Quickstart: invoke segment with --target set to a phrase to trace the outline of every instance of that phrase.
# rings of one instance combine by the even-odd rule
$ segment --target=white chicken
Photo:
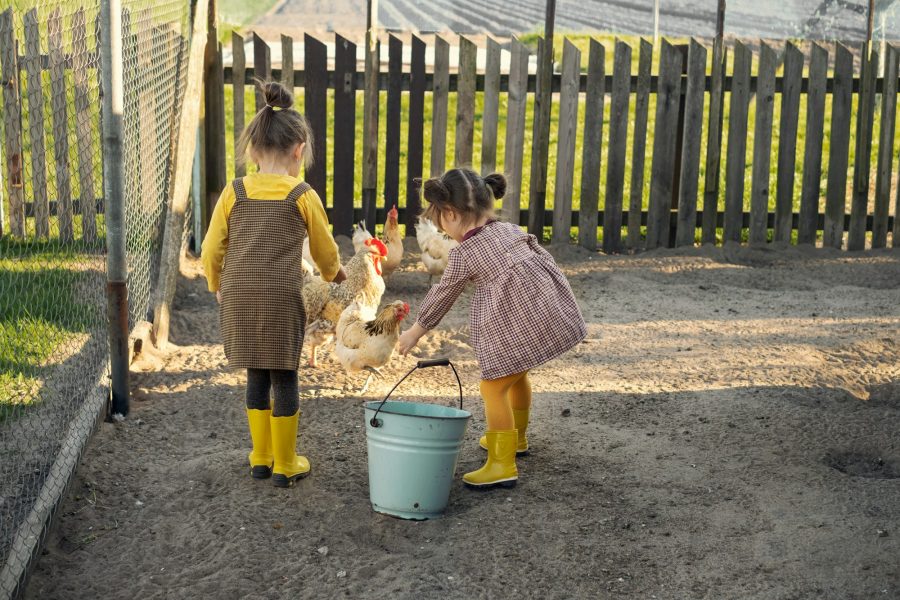
[[[365,220],[363,220],[357,224],[357,225],[352,236],[352,242],[355,252],[358,252],[365,246],[365,242],[373,237],[366,228],[365,224]]]
[[[421,259],[430,275],[429,283],[433,282],[433,277],[442,275],[448,262],[450,250],[460,244],[439,230],[434,223],[427,219],[421,217],[416,225],[416,235],[421,254]]]
[[[409,313],[409,305],[402,301],[396,301],[387,305],[372,319],[369,311],[354,301],[343,312],[337,324],[335,354],[345,370],[352,373],[364,370],[370,372],[360,393],[364,395],[373,377],[380,376],[380,369],[390,361],[398,341],[401,323]]]
[[[387,215],[384,227],[383,240],[388,249],[388,254],[383,263],[383,277],[387,278],[401,265],[404,250],[402,238],[400,234],[398,220],[398,211],[396,206],[392,206]]]

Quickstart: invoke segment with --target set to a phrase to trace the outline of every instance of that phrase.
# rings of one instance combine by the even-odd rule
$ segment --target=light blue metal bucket
[[[417,369],[438,366],[450,366],[456,375],[455,367],[446,358],[421,362],[400,380],[381,402],[375,401],[365,403],[370,498],[374,511],[406,519],[421,520],[439,517],[446,508],[461,446],[471,414],[462,409],[462,390],[458,375],[460,408],[421,403],[389,401],[390,396],[403,381]]]

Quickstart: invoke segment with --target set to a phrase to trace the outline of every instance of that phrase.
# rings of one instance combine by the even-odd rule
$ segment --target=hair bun
[[[504,197],[507,187],[507,181],[504,175],[500,173],[493,173],[484,177],[484,182],[491,190],[495,199],[500,199]]]
[[[262,88],[265,101],[268,106],[284,109],[292,109],[294,105],[293,93],[280,83],[273,81],[269,81],[262,84]]]
[[[450,199],[450,191],[440,178],[431,178],[424,182],[423,187],[425,198],[431,202],[447,203]]]

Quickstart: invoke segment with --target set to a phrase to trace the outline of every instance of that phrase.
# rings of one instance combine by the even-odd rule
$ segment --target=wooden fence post
[[[543,241],[544,216],[546,201],[546,193],[549,152],[549,136],[551,120],[553,54],[552,21],[548,20],[549,35],[539,42],[539,55],[537,79],[534,107],[534,124],[532,140],[532,153],[529,195],[528,232]]]
[[[403,60],[402,62],[403,42],[392,34],[389,38],[388,91],[387,89],[384,189],[385,208],[399,205],[401,134],[401,91]]]
[[[414,226],[421,208],[421,204],[419,188],[417,181],[423,176],[424,128],[424,100],[426,79],[425,64],[425,57],[426,45],[419,37],[413,35],[412,40],[410,71],[409,114],[409,122],[407,148],[407,175],[405,223],[407,237],[413,237],[415,233]]]
[[[706,60],[707,50],[693,38],[689,45],[687,72],[687,87],[684,99],[684,132],[682,143],[678,213],[676,233],[676,246],[694,245],[697,222],[698,183],[700,160],[700,150],[704,107]]]
[[[856,139],[853,190],[851,201],[851,217],[848,232],[847,250],[852,251],[865,250],[866,238],[866,225],[869,197],[870,170],[875,101],[875,90],[878,62],[878,52],[869,52],[868,44],[862,50],[862,65],[860,75],[860,89],[857,113]]]
[[[631,46],[616,39],[612,82],[607,164],[607,173],[604,214],[603,250],[608,253],[619,252],[621,243],[621,215],[623,204],[626,153],[631,75]],[[618,223],[618,235],[613,231]],[[618,218],[613,215],[618,212]]]
[[[896,130],[896,102],[898,71],[898,50],[892,45],[885,45],[885,52],[880,135],[872,236],[872,248],[885,248],[888,229],[888,215],[893,175],[893,148]],[[895,223],[900,218],[900,214],[894,214]]]
[[[293,93],[294,87],[293,38],[282,34],[281,39],[281,84],[289,91]]]
[[[507,221],[516,224],[520,224],[521,208],[521,194],[523,174],[523,158],[525,123],[528,83],[528,48],[518,40],[512,40],[512,46],[507,99],[506,136],[504,166],[508,183],[507,192],[503,200],[501,216]]]
[[[726,198],[724,232],[724,241],[741,242],[744,200],[747,133],[750,92],[752,55],[746,45],[736,41],[732,82],[730,116],[729,121],[728,152],[726,167]]]
[[[580,246],[590,250],[596,250],[598,221],[600,176],[601,172],[604,105],[605,97],[605,47],[593,37],[590,42],[588,73],[585,107],[585,118],[582,154],[582,171],[578,236]],[[621,230],[621,219],[618,228]]]
[[[217,0],[209,0],[208,15],[207,42],[205,51],[204,80],[205,89],[203,94],[205,105],[204,121],[205,131],[206,180],[205,185],[206,195],[204,199],[207,218],[204,222],[205,230],[219,196],[227,184],[225,130],[224,74],[222,52],[222,46],[218,39],[217,23],[218,19]]]
[[[832,95],[832,105],[830,147],[823,239],[823,246],[840,248],[843,242],[844,218],[846,203],[846,185],[849,156],[850,131],[852,108],[853,65],[853,55],[844,45],[836,44],[836,50],[834,72],[834,85]]]
[[[498,135],[499,105],[501,65],[501,46],[494,40],[488,37],[487,44],[486,59],[484,80],[482,128],[482,142],[481,167],[482,175],[486,175],[496,170],[497,139]]]
[[[653,249],[666,244],[669,235],[671,214],[671,201],[675,177],[675,152],[677,143],[678,115],[681,91],[681,79],[683,55],[680,49],[663,40],[661,46],[660,67],[652,167],[650,202],[648,213],[646,249]]]
[[[335,234],[350,236],[353,230],[354,210],[356,93],[356,45],[339,35],[336,35],[335,78],[334,123],[334,175],[333,227]]]
[[[306,77],[304,110],[313,132],[313,160],[311,168],[307,169],[305,174],[306,180],[319,195],[324,206],[328,205],[326,166],[327,160],[327,112],[328,81],[327,62],[327,45],[305,33],[304,38],[305,57],[304,66]]]
[[[716,243],[716,236],[721,176],[721,163],[722,137],[724,118],[724,85],[727,54],[722,38],[717,36],[713,48],[710,100],[707,134],[707,147],[701,240],[703,245]]]
[[[59,238],[62,243],[71,243],[74,238],[74,213],[69,166],[68,111],[68,104],[65,73],[66,59],[63,47],[63,26],[59,6],[53,10],[48,19],[49,64],[50,70],[52,126],[53,130],[57,201],[57,214],[59,230]]]
[[[804,154],[804,167],[798,227],[798,244],[814,244],[816,240],[817,223],[820,200],[820,184],[822,165],[826,84],[828,61],[828,53],[824,48],[816,44],[812,44],[809,72],[809,86],[807,98],[807,117],[806,140]]]
[[[439,177],[444,173],[446,164],[446,153],[447,131],[449,79],[449,44],[440,37],[436,37],[434,55],[433,95],[431,150],[431,162],[430,169],[431,177]]]
[[[561,80],[558,146],[552,234],[551,243],[569,243],[572,224],[572,204],[576,133],[578,114],[581,53],[567,38],[564,42],[563,57],[563,67]],[[621,210],[619,210],[619,221],[621,221]]]
[[[272,76],[271,67],[271,49],[265,41],[255,33],[253,35],[254,59],[253,71],[255,80],[265,82],[271,80]],[[263,92],[258,85],[255,85],[256,107],[255,112],[259,112],[265,105],[265,100]]]
[[[246,60],[244,42],[244,38],[235,31],[232,31],[232,75],[233,97],[233,115],[234,129],[233,133],[235,149],[234,162],[234,171],[236,179],[246,175],[245,157],[239,156],[238,151],[238,143],[245,127],[245,94]]]
[[[378,144],[379,112],[380,107],[379,92],[380,59],[379,52],[380,44],[377,37],[377,12],[378,0],[367,0],[367,22],[365,62],[364,88],[362,170],[362,212],[367,228],[371,233],[375,232],[378,162]]]
[[[772,139],[772,126],[774,109],[775,77],[777,58],[771,47],[763,43],[760,50],[760,57],[757,80],[755,127],[754,138],[749,239],[750,244],[760,245],[767,242],[767,227],[770,179],[769,173]]]
[[[21,238],[25,235],[25,219],[23,165],[22,127],[20,81],[15,34],[13,8],[8,8],[0,14],[0,60],[2,66],[5,148],[4,154],[6,173],[4,179],[8,190],[9,214],[9,234]]]
[[[459,42],[459,64],[458,71],[456,128],[455,143],[455,167],[472,167],[472,162],[474,135],[474,120],[475,104],[477,48],[474,43],[460,35]]]
[[[641,221],[644,197],[644,183],[649,102],[651,82],[651,71],[654,46],[643,38],[640,43],[640,52],[637,85],[635,101],[635,122],[633,138],[632,159],[632,167],[628,219],[627,246],[632,249],[639,247],[641,236]]]
[[[39,23],[36,9],[32,9],[26,13],[24,21],[25,26],[26,48],[24,64],[27,76],[28,116],[31,147],[31,157],[36,237],[46,239],[50,237],[49,210],[46,170],[44,113],[44,94],[43,90]]]
[[[96,209],[96,199],[93,168],[93,129],[91,110],[91,100],[89,90],[89,75],[88,71],[90,63],[86,41],[87,35],[84,8],[79,8],[72,18],[74,104],[75,108],[76,134],[80,196],[80,210],[82,217],[82,239],[92,245],[97,241]]]
[[[788,41],[784,55],[783,86],[782,91],[777,176],[777,183],[774,236],[776,242],[791,243],[793,201],[795,180],[796,155],[800,97],[804,59],[802,52],[793,44]]]

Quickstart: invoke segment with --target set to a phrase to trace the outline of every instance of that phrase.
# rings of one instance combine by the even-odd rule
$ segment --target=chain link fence
[[[26,574],[108,395],[109,349],[108,345],[101,111],[101,2],[0,0],[0,65],[3,101],[0,121],[0,359],[0,597],[19,595]],[[125,212],[131,326],[147,318],[171,177],[175,123],[184,85],[184,62],[189,26],[190,3],[185,0],[167,2],[123,1]]]

